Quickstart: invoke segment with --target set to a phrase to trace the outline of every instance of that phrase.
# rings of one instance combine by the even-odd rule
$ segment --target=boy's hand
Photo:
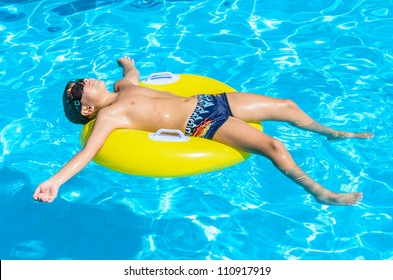
[[[56,197],[58,193],[59,186],[58,185],[53,183],[49,180],[40,184],[37,188],[33,196],[34,200],[41,202],[48,203],[52,202]]]
[[[127,66],[133,68],[135,67],[135,63],[133,59],[130,59],[130,57],[126,56],[123,57],[118,59],[117,62],[119,66],[125,68]]]

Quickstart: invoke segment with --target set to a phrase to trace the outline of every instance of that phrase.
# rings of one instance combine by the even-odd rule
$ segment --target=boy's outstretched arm
[[[126,56],[122,57],[117,60],[119,66],[123,68],[123,79],[119,81],[115,84],[115,91],[119,90],[117,87],[124,85],[130,84],[135,85],[139,85],[140,75],[139,71],[138,70],[135,66],[135,64],[134,60]]]
[[[49,179],[40,184],[35,191],[33,195],[34,200],[41,202],[50,203],[55,199],[61,186],[85,167],[93,158],[98,152],[103,145],[108,136],[115,128],[114,121],[101,115],[97,117],[93,130],[83,149],[79,152],[56,173]]]
[[[83,149],[75,155],[61,170],[57,172],[54,176],[40,184],[35,191],[33,197],[36,201],[49,203],[53,201],[56,197],[58,193],[59,188],[67,181],[75,175],[86,166],[93,156],[88,150]]]

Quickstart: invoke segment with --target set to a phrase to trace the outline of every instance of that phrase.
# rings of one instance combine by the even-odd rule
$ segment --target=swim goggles
[[[81,103],[80,101],[82,97],[84,85],[84,78],[80,79],[78,79],[69,81],[67,84],[66,88],[68,88],[70,84],[74,83],[70,91],[69,100],[70,103],[71,101],[79,113],[80,111],[81,113]]]

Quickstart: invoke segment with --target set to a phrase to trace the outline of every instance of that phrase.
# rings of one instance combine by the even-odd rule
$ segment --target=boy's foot
[[[346,193],[336,193],[326,190],[321,194],[315,197],[318,202],[322,204],[333,205],[353,205],[358,203],[362,200],[363,196],[364,195],[360,192]]]

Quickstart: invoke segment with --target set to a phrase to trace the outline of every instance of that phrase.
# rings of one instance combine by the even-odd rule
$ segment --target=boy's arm
[[[40,184],[35,191],[33,197],[36,201],[51,203],[56,198],[58,191],[61,186],[85,167],[89,162],[98,152],[111,132],[111,131],[115,129],[114,122],[107,117],[99,119],[99,115],[92,132],[83,149],[79,152],[52,177],[48,180]]]
[[[126,57],[119,58],[117,61],[119,66],[123,68],[123,78],[114,84],[115,91],[118,91],[125,87],[130,86],[138,86],[139,84],[140,74],[138,70],[135,66],[135,64],[134,60],[129,58],[130,57],[124,56]]]

